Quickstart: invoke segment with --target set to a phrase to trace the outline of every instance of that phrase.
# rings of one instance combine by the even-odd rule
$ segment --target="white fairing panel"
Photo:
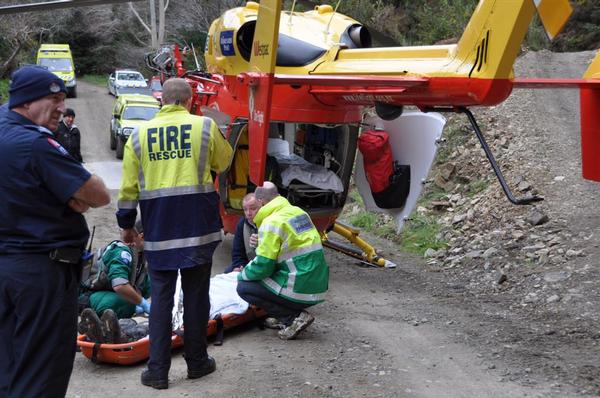
[[[411,165],[411,180],[409,193],[404,206],[396,209],[381,209],[375,205],[365,174],[362,153],[357,152],[355,172],[355,181],[358,189],[364,201],[367,210],[387,213],[396,219],[396,232],[400,233],[404,223],[415,207],[423,188],[423,183],[426,179],[431,169],[446,120],[443,116],[437,113],[424,113],[417,111],[407,111],[398,118],[391,121],[386,121],[377,117],[365,118],[364,123],[388,132],[394,160],[404,165]]]

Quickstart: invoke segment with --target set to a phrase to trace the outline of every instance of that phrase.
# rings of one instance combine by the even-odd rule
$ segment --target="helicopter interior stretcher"
[[[355,156],[358,131],[358,127],[350,125],[323,125],[287,122],[272,122],[270,128],[266,173],[266,179],[275,183],[281,195],[286,197],[294,205],[315,210],[330,210],[342,207],[346,197]],[[221,194],[226,193],[224,203],[226,207],[233,209],[241,209],[242,197],[255,189],[248,176],[249,162],[247,124],[235,122],[229,139],[235,151],[230,168],[220,176],[220,183],[227,188],[221,190]]]

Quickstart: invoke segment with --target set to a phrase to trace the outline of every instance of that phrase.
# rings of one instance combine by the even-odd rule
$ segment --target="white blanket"
[[[248,310],[249,304],[240,297],[236,292],[237,284],[237,276],[240,272],[233,272],[226,274],[219,274],[211,278],[209,296],[210,294],[210,319],[214,319],[219,314],[243,314]]]
[[[240,272],[232,272],[228,274],[219,274],[211,278],[209,294],[210,298],[210,310],[209,319],[215,319],[219,314],[223,315],[228,314],[244,314],[248,309],[250,305],[238,295],[236,290],[237,286],[237,276]],[[175,307],[173,313],[173,330],[176,331],[183,325],[183,293],[180,289],[175,295]],[[180,288],[180,274],[178,280],[177,287]]]

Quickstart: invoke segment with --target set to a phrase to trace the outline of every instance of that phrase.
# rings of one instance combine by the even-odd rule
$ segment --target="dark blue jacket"
[[[228,273],[232,272],[235,268],[240,267],[247,265],[250,260],[247,256],[247,251],[245,245],[249,242],[244,242],[244,224],[247,223],[251,228],[255,229],[257,228],[248,223],[246,218],[242,217],[237,224],[233,241],[232,250],[232,262],[224,271],[224,273]]]
[[[89,235],[87,225],[83,215],[72,210],[68,205],[68,201],[74,194],[92,176],[53,139],[51,132],[19,114],[0,107],[0,196],[0,254],[17,253],[40,253],[62,247],[84,248]]]

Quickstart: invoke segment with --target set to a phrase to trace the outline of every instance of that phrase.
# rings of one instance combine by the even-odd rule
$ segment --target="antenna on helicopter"
[[[290,15],[288,23],[289,26],[293,25],[292,24],[292,17],[294,12],[296,1],[297,0],[293,0],[292,6],[290,11]]]
[[[331,23],[333,19],[333,18],[337,12],[337,10],[341,2],[341,0],[338,0],[338,1],[335,8],[327,25],[325,30],[325,34],[329,34],[329,28]]]

